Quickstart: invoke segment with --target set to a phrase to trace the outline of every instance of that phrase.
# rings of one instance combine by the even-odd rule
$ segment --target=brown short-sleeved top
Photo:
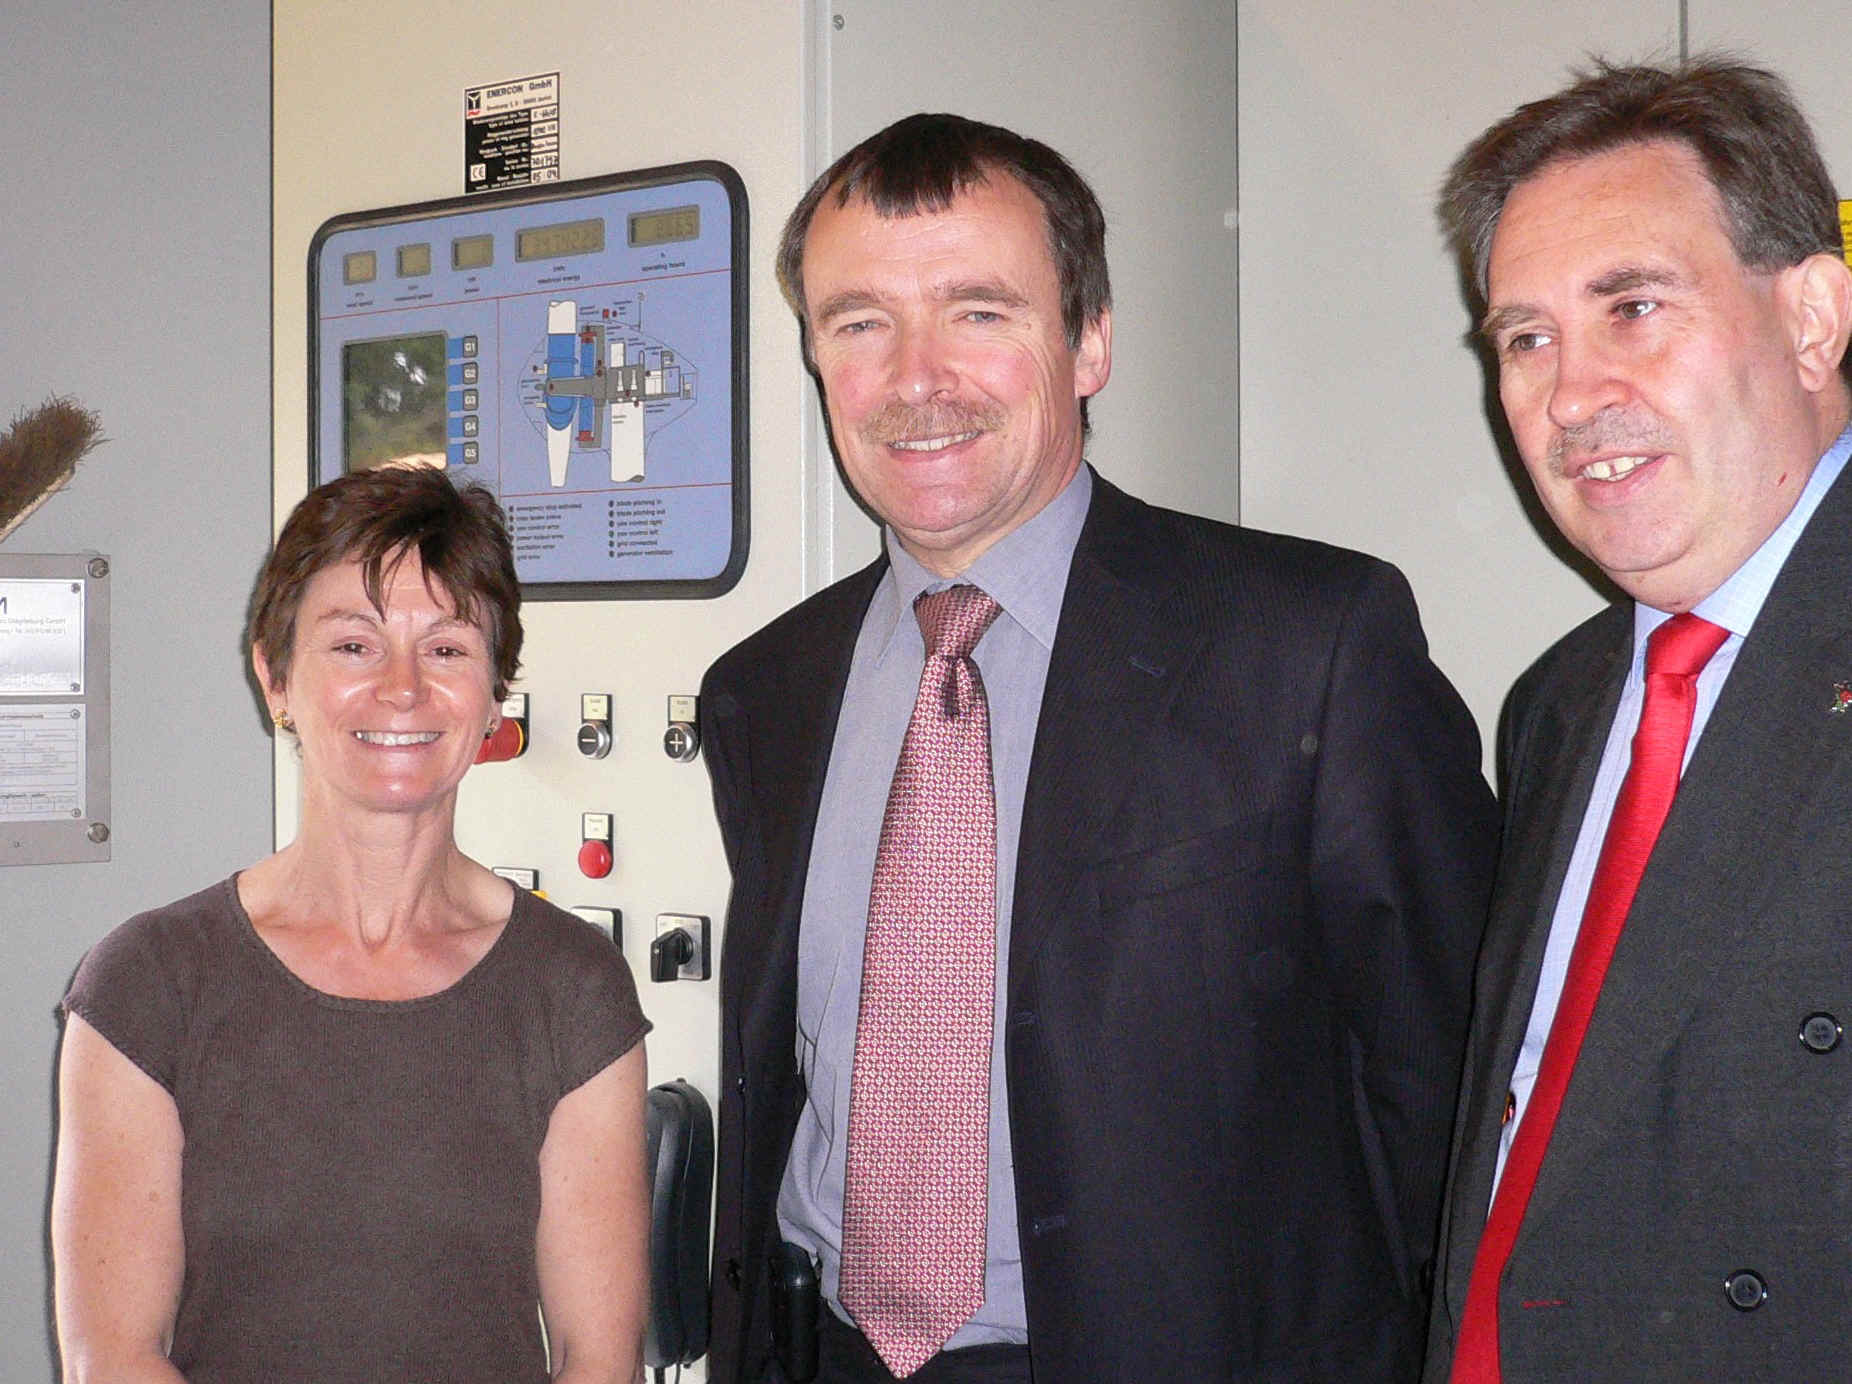
[[[85,957],[64,1002],[175,1097],[184,1135],[182,1206],[186,1264],[170,1359],[192,1384],[384,1384],[545,1384],[535,1251],[540,1196],[538,1156],[555,1103],[629,1050],[648,1030],[624,958],[597,929],[520,889],[504,932],[471,970],[443,992],[403,1002],[332,997],[303,983],[257,935],[239,902],[234,879],[124,923]]]

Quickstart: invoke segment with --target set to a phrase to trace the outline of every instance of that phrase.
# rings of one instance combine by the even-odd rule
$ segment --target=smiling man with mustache
[[[880,131],[819,178],[787,223],[778,261],[845,475],[886,527],[883,559],[815,596],[723,657],[703,685],[708,757],[734,881],[722,960],[722,1064],[711,1377],[717,1381],[1101,1382],[1180,1378],[1412,1380],[1419,1368],[1429,1259],[1491,849],[1492,815],[1471,719],[1427,655],[1407,584],[1373,558],[1147,507],[1088,467],[1086,401],[1108,382],[1112,340],[1103,215],[1087,184],[1047,145],[954,116],[922,114]]]
[[[1450,172],[1441,214],[1486,309],[1481,323],[1514,439],[1544,507],[1565,536],[1629,597],[1562,639],[1518,682],[1507,710],[1501,757],[1507,816],[1499,883],[1478,976],[1430,1342],[1429,1382],[1780,1380],[1844,1377],[1852,1304],[1842,1282],[1852,1225],[1852,1058],[1840,1022],[1852,1016],[1852,797],[1852,483],[1841,477],[1852,442],[1844,362],[1852,305],[1832,186],[1802,114],[1774,74],[1722,59],[1666,67],[1601,67],[1562,92],[1524,107],[1474,141]]]

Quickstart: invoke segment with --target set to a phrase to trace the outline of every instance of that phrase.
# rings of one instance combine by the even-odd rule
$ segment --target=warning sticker
[[[464,139],[465,193],[471,193],[559,181],[560,73],[554,72],[464,89]]]

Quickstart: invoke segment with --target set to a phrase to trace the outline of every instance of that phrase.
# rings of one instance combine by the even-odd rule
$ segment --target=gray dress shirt
[[[819,1257],[824,1297],[841,1318],[838,1290],[847,1123],[867,911],[881,820],[924,663],[924,642],[911,608],[918,594],[955,584],[929,573],[886,533],[889,564],[858,634],[818,814],[802,912],[798,956],[797,1053],[809,1098],[796,1129],[778,1201],[780,1232]],[[1027,1340],[1003,1050],[1009,937],[1021,816],[1041,700],[1073,552],[1091,500],[1092,475],[1084,465],[1053,502],[981,555],[956,581],[976,584],[1001,605],[1001,612],[974,652],[989,703],[997,826],[997,958],[992,1060],[988,1178],[986,1301],[950,1339],[947,1348]]]

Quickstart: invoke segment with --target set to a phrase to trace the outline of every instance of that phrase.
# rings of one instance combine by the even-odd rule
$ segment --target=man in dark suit
[[[1842,369],[1852,304],[1831,183],[1793,98],[1773,74],[1718,59],[1664,67],[1600,68],[1557,95],[1525,106],[1475,141],[1452,168],[1441,211],[1486,308],[1483,327],[1514,439],[1543,505],[1564,534],[1630,597],[1567,635],[1518,681],[1500,738],[1507,822],[1497,892],[1478,972],[1426,1378],[1442,1381],[1780,1381],[1847,1377],[1852,1301],[1844,1283],[1852,1237],[1852,1050],[1840,1033],[1852,1006],[1852,487],[1844,477],[1852,403]]]
[[[702,688],[708,755],[733,882],[722,963],[722,1069],[711,1377],[729,1384],[808,1377],[803,1294],[773,1289],[820,1269],[823,1380],[1024,1381],[1411,1379],[1418,1370],[1438,1198],[1489,868],[1493,815],[1471,719],[1429,660],[1406,583],[1373,558],[1151,508],[1084,466],[1085,400],[1107,382],[1112,340],[1102,214],[1086,183],[1046,145],[953,116],[915,116],[874,136],[827,171],[789,219],[779,260],[846,476],[886,525],[886,558],[816,595],[718,660]],[[920,912],[892,923],[890,831],[931,793],[913,788],[915,735],[970,728],[974,710],[989,718],[984,800],[939,816],[949,839],[927,844]],[[885,950],[944,933],[942,914],[975,898],[980,945],[947,974]],[[925,645],[946,603],[985,611],[974,655]],[[896,1013],[925,1014],[903,1059],[872,1064]],[[895,994],[896,972],[936,995],[980,977],[974,1004]],[[980,1108],[952,1096],[954,1066],[976,1049]],[[881,1180],[882,1157],[915,1158],[905,1178]],[[981,866],[968,872],[970,825],[982,821]],[[906,1114],[877,1093],[911,1081]]]

